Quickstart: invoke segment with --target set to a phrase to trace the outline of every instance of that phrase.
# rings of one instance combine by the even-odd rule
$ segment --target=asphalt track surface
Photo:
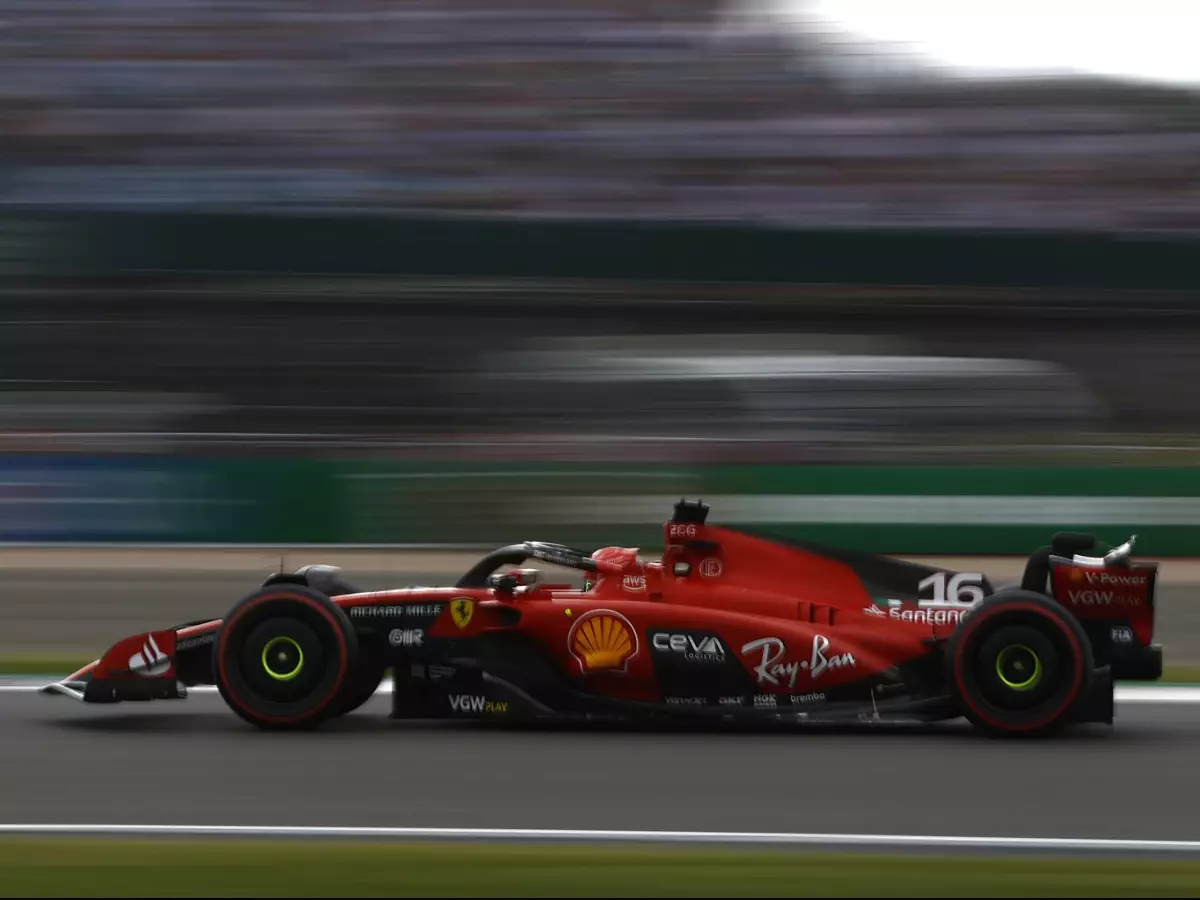
[[[171,563],[138,567],[89,568],[80,564],[55,569],[5,566],[0,559],[0,655],[75,654],[89,661],[124,636],[144,630],[173,626],[192,620],[223,616],[235,601],[253,590],[271,570],[268,552],[259,560],[218,568],[178,568]],[[1200,665],[1200,584],[1192,563],[1176,565],[1186,576],[1172,581],[1172,565],[1164,564],[1164,581],[1159,585],[1156,640],[1163,644],[1167,665]],[[429,554],[420,558],[424,568],[409,568],[399,559],[394,568],[381,571],[376,557],[373,570],[354,567],[354,560],[319,552],[295,554],[287,560],[287,569],[312,561],[347,562],[346,575],[357,588],[371,590],[417,584],[451,584],[479,554],[456,555],[451,563],[429,564]],[[999,585],[1014,579],[1013,562],[983,564]],[[564,578],[564,570],[546,567],[556,580]]]
[[[709,725],[648,731],[617,727],[543,726],[510,729],[470,722],[412,722],[387,719],[389,695],[379,694],[355,713],[310,734],[273,734],[256,731],[232,714],[215,693],[193,694],[188,700],[101,708],[31,692],[0,691],[0,822],[79,823],[603,829],[989,836],[1163,840],[1200,840],[1196,764],[1200,756],[1200,704],[1118,703],[1116,725],[1083,727],[1051,742],[983,739],[961,722],[935,727],[850,728],[744,727],[728,733]]]

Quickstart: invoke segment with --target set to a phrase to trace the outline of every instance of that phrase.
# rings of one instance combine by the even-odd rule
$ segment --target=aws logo
[[[630,660],[636,656],[640,649],[637,634],[631,623],[621,614],[611,610],[594,610],[583,615],[575,622],[567,637],[568,647],[572,655],[579,661],[583,674],[601,671],[626,672]]]

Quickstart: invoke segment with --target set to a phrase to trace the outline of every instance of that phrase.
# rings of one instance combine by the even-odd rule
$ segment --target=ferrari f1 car
[[[1062,532],[1028,558],[1021,583],[995,589],[986,576],[707,524],[708,505],[681,500],[664,526],[665,552],[659,561],[644,561],[635,548],[605,547],[590,554],[561,544],[527,541],[494,549],[450,586],[360,592],[332,565],[274,573],[220,617],[137,634],[114,644],[101,658],[42,690],[93,703],[186,698],[190,685],[214,685],[232,712],[263,729],[301,729],[352,712],[375,694],[390,668],[393,718],[652,720],[691,718],[825,722],[926,722],[962,718],[993,735],[1044,735],[1072,722],[1113,723],[1115,681],[1160,679],[1163,653],[1153,639],[1157,563],[1130,560],[1133,539],[1100,555],[1093,535]],[[545,583],[530,559],[576,570],[576,584]]]

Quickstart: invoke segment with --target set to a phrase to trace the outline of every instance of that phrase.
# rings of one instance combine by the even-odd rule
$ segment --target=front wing
[[[188,686],[212,683],[211,647],[222,620],[209,621],[136,634],[117,642],[99,658],[59,681],[41,688],[42,693],[64,696],[86,703],[109,703],[163,699],[186,699]]]

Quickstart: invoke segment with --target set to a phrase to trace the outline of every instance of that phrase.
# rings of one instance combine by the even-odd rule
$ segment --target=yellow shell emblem
[[[466,597],[451,600],[451,616],[454,623],[459,629],[465,629],[472,619],[475,606],[475,602],[472,598]]]
[[[639,648],[636,632],[629,620],[619,613],[609,610],[596,610],[579,617],[568,634],[568,645],[573,656],[579,661],[584,674],[596,671],[625,671],[629,660],[637,655]]]

